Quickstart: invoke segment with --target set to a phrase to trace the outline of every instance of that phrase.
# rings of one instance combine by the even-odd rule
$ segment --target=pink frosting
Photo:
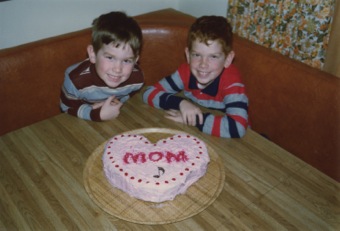
[[[127,193],[131,196],[146,201],[157,202],[161,202],[174,199],[179,194],[185,193],[189,186],[190,186],[205,174],[210,159],[204,142],[193,136],[185,134],[180,134],[164,139],[160,140],[155,144],[151,143],[147,138],[141,135],[133,135],[123,134],[112,137],[107,144],[102,158],[105,175],[111,185]]]

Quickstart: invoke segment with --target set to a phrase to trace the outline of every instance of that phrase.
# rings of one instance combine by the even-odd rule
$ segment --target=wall
[[[166,8],[171,8],[179,10],[197,17],[203,14],[209,14],[226,15],[226,10],[227,0],[210,0],[208,4],[206,0],[9,0],[11,1],[0,2],[0,49],[6,48],[45,38],[90,27],[92,20],[101,14],[111,11],[121,10],[132,16],[148,12]]]
[[[17,45],[56,35],[86,28],[90,26],[93,19],[99,16],[100,14],[118,10],[122,10],[131,15],[136,15],[155,10],[166,8],[172,8],[177,9],[177,1],[171,0],[81,0],[10,0],[12,1],[0,2],[0,49]]]
[[[225,17],[227,13],[228,1],[229,0],[180,0],[178,3],[178,8],[179,10],[187,13],[192,15],[196,17],[199,17],[203,15],[218,15],[223,16]]]

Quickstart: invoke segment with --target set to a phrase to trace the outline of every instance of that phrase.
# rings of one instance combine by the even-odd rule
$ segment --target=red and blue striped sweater
[[[144,102],[154,107],[166,110],[173,109],[179,110],[179,105],[183,98],[175,94],[182,91],[185,97],[197,104],[210,109],[214,109],[223,112],[223,115],[216,115],[206,112],[203,113],[204,121],[202,125],[199,124],[197,119],[196,127],[201,131],[208,134],[220,137],[231,138],[238,138],[245,135],[248,124],[248,98],[245,92],[245,87],[241,80],[239,72],[235,66],[231,65],[222,72],[213,82],[203,89],[198,89],[196,78],[191,74],[189,64],[182,64],[175,73],[162,79],[156,84],[147,88],[143,95]]]

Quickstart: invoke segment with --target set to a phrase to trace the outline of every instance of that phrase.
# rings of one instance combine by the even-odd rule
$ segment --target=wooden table
[[[243,139],[227,139],[212,137],[200,132],[195,128],[176,123],[164,118],[162,111],[150,107],[142,103],[140,94],[137,94],[124,105],[118,118],[108,122],[97,122],[85,121],[68,115],[62,114],[7,134],[0,138],[0,230],[118,230],[247,230],[340,230],[340,188],[338,183],[250,129]],[[225,185],[219,197],[207,209],[191,218],[179,222],[163,225],[142,225],[121,220],[106,213],[91,200],[84,187],[83,172],[87,159],[98,146],[114,135],[131,130],[150,127],[169,128],[181,130],[201,138],[219,154],[223,161],[225,169]]]

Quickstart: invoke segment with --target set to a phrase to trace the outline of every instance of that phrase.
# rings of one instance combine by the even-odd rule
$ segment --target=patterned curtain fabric
[[[325,59],[325,52],[327,48],[331,26],[332,18],[335,2],[335,0],[236,0],[229,0],[227,17],[233,27],[235,33],[256,43],[270,48],[290,57],[298,60],[316,68],[322,69]]]

